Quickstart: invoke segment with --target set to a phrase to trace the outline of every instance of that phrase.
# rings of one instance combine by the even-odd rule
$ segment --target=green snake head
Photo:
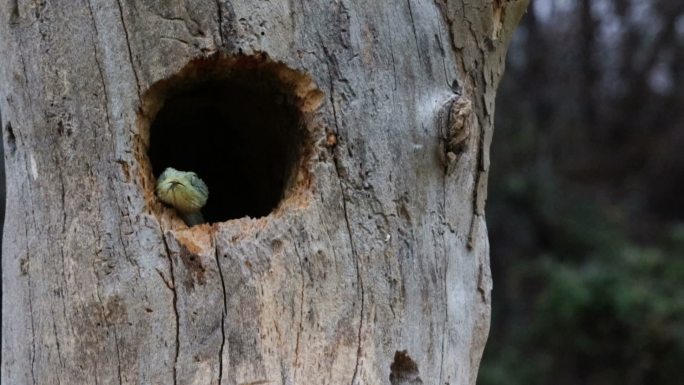
[[[160,175],[157,181],[156,188],[156,194],[161,201],[175,208],[184,220],[188,226],[200,224],[205,222],[200,211],[207,201],[209,193],[207,185],[193,172],[185,172],[169,167]]]

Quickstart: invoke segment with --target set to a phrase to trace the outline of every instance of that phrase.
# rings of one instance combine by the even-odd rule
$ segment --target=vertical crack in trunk
[[[222,339],[219,351],[218,362],[219,360],[219,372],[218,385],[221,385],[223,376],[223,354],[225,346],[225,319],[227,312],[227,298],[224,278],[220,261],[220,254],[218,248],[218,244],[215,235],[212,235],[212,239],[214,246],[215,256],[217,267],[221,281],[223,297],[223,303],[224,305],[221,318],[221,333]]]
[[[447,338],[447,330],[449,322],[448,278],[449,256],[446,250],[447,241],[445,233],[442,233],[442,249],[444,256],[444,263],[443,267],[444,271],[443,283],[444,287],[444,323],[442,327],[441,353],[440,364],[439,383],[441,384],[445,383],[443,379],[443,370],[446,353],[446,347],[445,342]],[[443,192],[446,197],[446,187],[445,187]],[[446,184],[446,176],[444,176],[445,182]],[[446,206],[442,209],[446,211]],[[446,198],[445,198],[445,205],[446,203]]]
[[[476,231],[481,214],[479,213],[478,202],[480,191],[480,185],[483,181],[482,178],[485,178],[485,171],[478,170],[476,173],[475,185],[473,189],[472,195],[473,203],[473,214],[471,220],[467,244],[468,249],[472,251],[474,249],[475,243]]]
[[[212,235],[212,239],[214,243],[215,259],[216,259],[217,267],[221,281],[223,297],[223,303],[224,305],[221,318],[221,333],[222,339],[219,351],[218,362],[219,360],[219,373],[218,384],[220,385],[222,381],[223,373],[223,360],[222,360],[225,344],[225,319],[227,311],[227,299],[224,278],[220,262],[220,258],[216,238]]]
[[[95,37],[99,37],[99,31],[97,27],[97,23],[92,9],[92,5],[91,1],[88,1],[88,5],[89,13],[93,23],[94,35],[91,35],[91,39],[93,47],[93,55],[102,83],[102,88],[104,99],[105,115],[107,123],[107,128],[113,138],[115,137],[114,130],[113,132],[114,127],[111,121],[110,101],[107,81],[105,79],[103,68],[99,58],[100,53],[98,47]]]
[[[356,272],[357,274],[357,280],[361,294],[361,304],[359,324],[358,335],[358,343],[355,367],[351,383],[353,385],[356,381],[358,374],[361,352],[362,354],[362,335],[364,311],[364,304],[365,300],[364,291],[364,287],[361,275],[358,257],[353,241],[352,232],[348,217],[346,203],[346,198],[343,191],[343,206],[345,221],[349,237],[350,244],[355,263]],[[341,178],[340,180],[340,188],[342,188]]]
[[[298,366],[299,362],[299,356],[300,342],[301,336],[303,329],[303,315],[304,293],[304,271],[301,256],[297,247],[295,243],[293,246],[299,262],[301,280],[300,293],[300,315],[299,326],[297,332],[295,346],[294,377],[294,381],[296,384],[296,370]],[[291,235],[293,239],[295,238],[291,232]]]
[[[440,365],[439,380],[439,384],[443,384],[447,382],[443,380],[444,363],[446,354],[446,346],[445,342],[447,338],[447,329],[449,324],[448,291],[448,278],[449,256],[446,249],[448,243],[446,237],[446,230],[450,230],[453,234],[455,231],[449,221],[447,213],[447,186],[449,179],[453,179],[453,176],[450,177],[448,172],[441,173],[442,183],[442,191],[440,215],[440,219],[446,227],[446,229],[442,229],[442,233],[437,235],[437,236],[433,234],[434,242],[437,246],[438,243],[436,237],[441,235],[441,250],[444,259],[443,266],[444,271],[443,276],[444,294],[444,322],[442,326],[441,349]]]
[[[62,286],[63,290],[60,290],[60,295],[62,303],[64,303],[65,292],[68,290],[68,287],[65,275],[65,271],[66,267],[64,257],[64,240],[67,233],[67,220],[66,189],[66,183],[64,175],[64,163],[56,152],[54,159],[58,170],[60,182],[60,196],[62,216],[62,223],[61,240],[58,252],[60,253],[61,269],[60,277],[62,281]],[[53,330],[60,367],[64,369],[64,361],[63,361],[59,334],[57,330],[57,319],[54,308],[54,303],[50,303],[50,308],[52,319]],[[59,376],[57,374],[57,382],[61,383]],[[57,254],[51,250],[49,254]],[[66,315],[64,321],[67,322]]]
[[[101,309],[100,315],[94,314],[95,317],[99,318],[96,324],[98,326],[102,325],[103,328],[108,329],[110,325],[107,316],[107,310],[101,296],[100,291],[100,287],[102,283],[97,273],[98,270],[94,260],[92,264],[93,274],[95,277],[96,282],[95,289],[95,293],[96,297]],[[119,360],[118,353],[118,344],[116,335],[116,331],[114,328],[114,340],[116,348],[117,354],[117,360]],[[96,382],[97,384],[97,369],[95,369],[94,374]],[[118,365],[120,368],[120,360]],[[93,359],[97,359],[94,356]],[[97,368],[97,365],[94,366]],[[121,384],[121,381],[118,382]]]
[[[28,290],[28,300],[32,341],[31,342],[31,355],[30,353],[31,367],[30,369],[31,373],[32,383],[36,385],[35,368],[36,342],[35,331],[34,310],[33,312],[32,294],[33,292],[32,287],[30,267],[30,259],[31,254],[30,252],[28,231],[27,224],[24,222],[24,230],[26,245],[26,270]]]
[[[345,222],[348,234],[350,246],[355,265],[361,300],[361,304],[358,335],[358,343],[355,367],[351,382],[352,385],[356,382],[362,349],[362,335],[365,299],[364,287],[361,275],[357,251],[353,239],[352,231],[348,216],[347,202],[348,198],[343,185],[343,179],[339,171],[341,167],[339,162],[337,153],[333,153],[332,157],[336,174],[339,184],[340,191],[342,195],[342,200]],[[329,98],[333,114],[335,128],[338,135],[340,131],[338,121],[338,116],[333,97],[335,92],[332,73],[330,69],[330,64],[328,62],[329,86]],[[331,57],[328,55],[327,50],[324,50],[329,62],[331,62]]]
[[[349,238],[350,246],[355,265],[357,280],[359,286],[361,301],[360,317],[359,321],[358,338],[358,343],[356,361],[354,371],[352,378],[351,385],[355,383],[357,378],[362,348],[362,335],[365,299],[364,286],[360,270],[358,255],[353,239],[352,231],[348,216],[348,211],[346,203],[347,199],[342,182],[342,178],[338,171],[338,161],[336,156],[333,156],[333,159],[340,187],[343,197],[342,201],[344,214],[344,218]]]
[[[55,340],[56,347],[58,359],[60,364],[60,368],[64,368],[64,361],[62,357],[61,346],[59,335],[57,329],[56,319],[57,319],[54,308],[51,302],[50,311],[52,319],[52,329]],[[58,375],[57,380],[58,384],[61,382]]]
[[[361,296],[361,305],[359,326],[358,337],[358,344],[356,360],[354,372],[351,383],[353,385],[356,381],[358,375],[358,371],[360,362],[360,358],[362,351],[362,331],[363,327],[364,307],[364,289],[363,284],[364,283],[360,282]],[[360,274],[358,278],[360,281]]]
[[[137,92],[139,101],[142,101],[142,96],[140,88],[140,83],[135,67],[129,36],[129,33],[125,21],[124,22],[123,8],[120,0],[117,0],[117,3],[120,14],[120,18],[122,25],[123,30],[126,41],[127,48],[132,71],[134,76],[137,89]]]
[[[171,253],[163,230],[160,225],[161,236],[168,260],[169,260],[169,265],[171,280],[171,287],[173,294],[173,307],[175,318],[175,353],[173,367],[173,375],[174,385],[177,385],[177,365],[180,349],[180,337],[179,322],[180,324],[177,300],[177,295],[174,270],[174,265]]]
[[[420,51],[420,46],[416,29],[415,24],[413,13],[411,5],[411,0],[407,0],[407,4],[410,18],[411,20],[411,24],[414,38],[416,46],[416,51],[418,58],[422,60],[422,59]]]
[[[122,380],[121,361],[120,351],[119,347],[118,336],[116,326],[115,324],[113,330],[114,335],[116,352],[117,358],[117,369],[118,381],[119,385],[123,384]]]
[[[218,29],[220,41],[220,48],[222,49],[224,45],[223,26],[223,17],[221,4],[221,0],[216,0],[217,13],[218,21]]]
[[[33,310],[32,297],[32,291],[33,293],[32,286],[30,276],[30,271],[28,274],[28,289],[29,309],[31,321],[32,346],[31,353],[31,373],[32,381],[34,385],[36,384],[35,369],[36,343],[35,328],[34,314]]]

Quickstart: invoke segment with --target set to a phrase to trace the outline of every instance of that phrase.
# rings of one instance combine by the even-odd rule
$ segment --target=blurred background
[[[487,209],[494,285],[492,325],[479,376],[478,385],[557,384],[684,384],[684,0],[533,0],[510,46],[505,75],[499,89]]]

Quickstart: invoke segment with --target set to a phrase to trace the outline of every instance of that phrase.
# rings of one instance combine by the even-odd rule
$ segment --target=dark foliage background
[[[509,52],[506,74],[499,89],[487,218],[490,227],[491,255],[494,282],[492,327],[478,381],[479,385],[510,384],[681,384],[684,359],[684,0],[534,0],[517,33]]]

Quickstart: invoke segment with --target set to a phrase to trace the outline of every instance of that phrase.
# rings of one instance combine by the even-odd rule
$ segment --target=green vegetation
[[[514,272],[513,281],[535,282],[544,287],[532,299],[525,316],[506,321],[512,329],[508,331],[507,345],[497,342],[499,349],[490,355],[486,354],[481,371],[480,384],[646,384],[680,384],[684,354],[684,257],[684,225],[676,225],[664,236],[659,247],[641,247],[621,237],[606,243],[601,236],[594,237],[596,249],[581,260],[565,260],[557,255],[541,255],[519,266]],[[589,245],[585,236],[576,239],[578,244]],[[596,227],[595,234],[601,235],[603,227]]]

